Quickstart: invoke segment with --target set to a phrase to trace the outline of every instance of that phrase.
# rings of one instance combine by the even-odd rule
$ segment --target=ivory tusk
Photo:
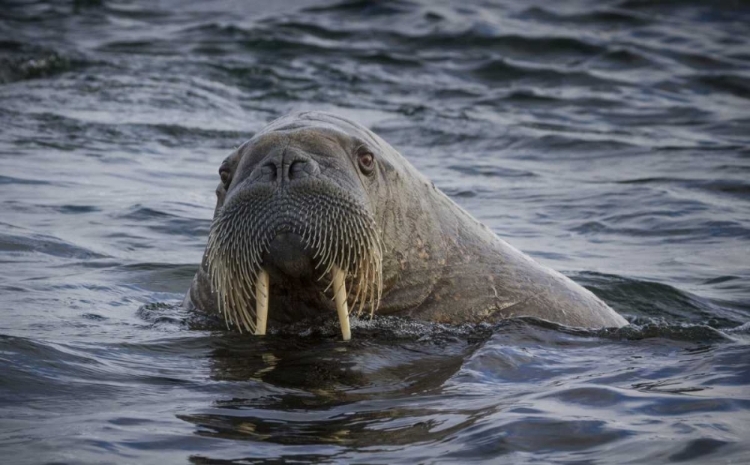
[[[256,299],[256,324],[255,335],[265,335],[266,333],[268,313],[269,293],[269,276],[267,272],[261,269],[257,278],[255,293]]]
[[[332,267],[333,283],[336,307],[340,324],[343,340],[347,341],[351,339],[351,334],[347,299],[347,295],[345,283],[345,273],[335,265]]]

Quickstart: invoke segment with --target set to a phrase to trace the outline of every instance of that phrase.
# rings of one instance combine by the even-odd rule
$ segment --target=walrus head
[[[283,118],[272,123],[228,157],[220,167],[221,182],[217,189],[217,205],[204,258],[218,307],[227,323],[257,334],[265,334],[270,288],[290,302],[283,310],[287,315],[311,313],[330,306],[331,300],[335,301],[344,339],[349,339],[349,306],[360,314],[364,309],[371,314],[377,309],[382,290],[382,240],[370,199],[378,188],[378,179],[388,167],[387,160],[378,158],[378,141],[362,133],[342,130],[342,121],[328,115],[323,119]],[[277,319],[285,315],[271,315]]]

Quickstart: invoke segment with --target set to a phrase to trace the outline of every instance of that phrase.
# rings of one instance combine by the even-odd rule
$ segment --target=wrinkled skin
[[[382,246],[382,297],[377,312],[451,324],[472,323],[522,316],[534,317],[570,326],[591,328],[618,327],[628,324],[624,319],[590,292],[559,273],[539,264],[499,238],[440,191],[384,140],[358,124],[333,115],[319,112],[307,112],[286,116],[274,121],[227,158],[222,166],[225,182],[218,185],[215,218],[221,215],[225,203],[242,201],[243,193],[269,188],[283,200],[287,214],[296,215],[293,195],[316,195],[310,184],[344,191],[369,211],[377,226]],[[325,280],[318,281],[319,270],[315,270],[311,254],[293,233],[281,232],[274,239],[262,262],[270,276],[269,325],[274,326],[325,313],[336,314],[329,294],[324,294]],[[185,299],[185,306],[211,312],[217,312],[216,297],[212,290],[205,258]],[[374,155],[373,173],[364,174],[357,161],[363,147]]]

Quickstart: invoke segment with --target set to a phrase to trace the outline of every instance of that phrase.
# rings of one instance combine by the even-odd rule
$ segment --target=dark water
[[[739,1],[443,2],[123,1],[0,2],[0,455],[3,463],[409,463],[749,463],[750,451],[750,3]],[[299,109],[329,109],[363,122],[381,134],[454,199],[514,245],[593,290],[634,324],[620,331],[572,331],[532,321],[518,321],[492,328],[454,328],[381,318],[355,324],[353,342],[340,344],[331,324],[258,339],[204,327],[178,305],[199,262],[210,224],[219,162],[271,118]]]

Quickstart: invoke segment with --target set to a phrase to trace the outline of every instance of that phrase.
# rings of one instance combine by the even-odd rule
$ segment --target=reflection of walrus
[[[344,339],[350,338],[348,310],[404,315],[426,320],[449,323],[490,321],[517,316],[531,316],[567,325],[592,328],[624,326],[628,322],[592,294],[559,273],[540,265],[503,241],[442,193],[384,140],[358,124],[327,113],[307,112],[278,118],[228,157],[221,166],[216,208],[204,259],[185,300],[186,306],[220,312],[228,324],[264,335],[268,317],[274,323],[287,323],[323,312],[338,312]]]

